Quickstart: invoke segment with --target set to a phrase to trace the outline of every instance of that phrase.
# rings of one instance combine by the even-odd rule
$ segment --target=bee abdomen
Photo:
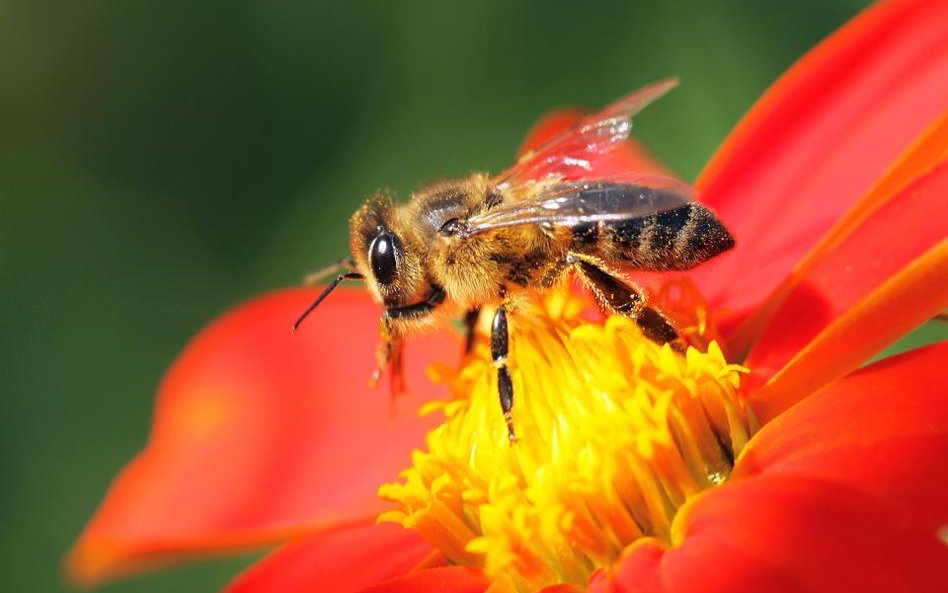
[[[733,237],[711,211],[697,203],[690,203],[680,207],[643,217],[619,221],[613,221],[583,224],[572,229],[572,249],[578,252],[594,255],[619,267],[661,271],[689,269],[731,248],[734,243]]]

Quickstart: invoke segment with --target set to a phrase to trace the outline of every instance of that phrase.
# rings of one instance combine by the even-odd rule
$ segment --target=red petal
[[[856,490],[822,480],[797,477],[770,476],[734,481],[707,492],[679,512],[675,528],[682,534],[680,545],[666,549],[652,539],[631,545],[610,573],[602,572],[594,576],[590,589],[594,592],[615,592],[721,593],[737,591],[802,592],[923,593],[943,591],[948,578],[948,548],[931,533],[900,521],[900,515],[879,501]]]
[[[379,311],[362,292],[340,290],[294,335],[289,326],[318,293],[308,288],[274,293],[241,306],[210,325],[192,341],[167,374],[160,388],[153,430],[147,448],[119,476],[70,555],[68,568],[74,580],[88,584],[187,552],[237,548],[345,524],[372,521],[382,505],[375,495],[379,483],[393,478],[408,462],[410,451],[423,442],[423,436],[434,420],[415,418],[420,397],[399,401],[398,410],[392,410],[387,393],[366,386],[374,361]],[[460,350],[444,335],[410,343],[409,351],[448,353]],[[421,362],[409,355],[409,387],[427,388]]]
[[[948,399],[945,392],[948,381],[948,345],[947,341],[879,362],[830,385],[766,424],[745,449],[735,466],[733,477],[760,475],[794,475],[831,480],[884,498],[932,533],[948,522]]]
[[[826,255],[851,236],[884,205],[898,198],[905,198],[907,187],[932,173],[938,166],[948,162],[948,111],[938,119],[902,154],[894,165],[869,193],[862,197],[806,255],[768,298],[738,329],[729,341],[730,351],[743,359],[752,342],[758,338],[778,307],[783,303],[789,293],[804,283],[807,275]],[[900,241],[895,241],[893,245],[885,245],[885,251],[893,247],[899,247]],[[919,212],[918,217],[926,217],[927,213]]]
[[[490,583],[481,571],[458,566],[442,567],[422,570],[399,577],[363,590],[364,593],[484,593]]]
[[[414,533],[394,524],[381,524],[322,533],[284,546],[245,572],[226,589],[226,593],[289,593],[319,591],[330,593],[351,593],[407,573],[431,551],[431,547]]]
[[[727,484],[702,495],[681,510],[672,527],[676,546],[664,546],[655,540],[644,540],[630,547],[613,569],[595,574],[590,591],[682,592],[769,591],[830,591],[893,592],[942,591],[948,579],[948,548],[937,538],[937,530],[948,522],[948,409],[943,388],[948,382],[948,343],[921,349],[875,364],[830,386],[763,427],[741,455]]]
[[[771,318],[768,325],[751,350],[746,363],[754,371],[756,380],[765,381],[789,361],[828,326],[942,240],[948,233],[948,223],[939,213],[948,212],[948,160],[876,209],[845,237],[811,258],[805,271],[794,276],[795,282]],[[905,312],[913,310],[917,303],[931,296],[929,291],[899,304]]]
[[[727,334],[770,293],[822,234],[870,188],[896,156],[948,105],[948,4],[941,0],[908,0],[876,4],[810,52],[772,87],[738,126],[697,182],[705,201],[715,209],[737,238],[737,248],[713,264],[695,273],[714,310],[728,309],[719,326]]]
[[[869,295],[835,320],[811,341],[766,384],[750,394],[750,402],[758,416],[765,423],[817,389],[854,370],[886,346],[943,310],[948,300],[948,238],[913,261]]]

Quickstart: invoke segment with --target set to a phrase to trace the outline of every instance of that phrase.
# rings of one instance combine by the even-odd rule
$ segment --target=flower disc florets
[[[441,410],[446,421],[427,435],[427,451],[415,451],[412,467],[401,473],[402,483],[382,485],[379,494],[400,507],[380,517],[416,530],[452,562],[482,567],[491,578],[509,578],[518,589],[526,591],[559,582],[584,584],[594,569],[610,564],[629,543],[646,536],[671,541],[674,514],[689,498],[727,478],[735,458],[753,431],[753,421],[737,393],[742,366],[728,364],[715,341],[703,352],[690,347],[684,355],[646,339],[631,320],[617,315],[596,323],[585,320],[579,312],[589,303],[560,291],[511,317],[511,366],[515,391],[514,421],[518,439],[510,444],[497,398],[496,379],[485,334],[458,370],[436,367],[434,375],[448,384],[454,399],[430,405],[426,411]]]

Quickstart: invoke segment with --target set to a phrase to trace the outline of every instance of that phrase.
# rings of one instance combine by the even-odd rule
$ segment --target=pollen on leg
[[[413,528],[455,563],[482,567],[491,578],[504,578],[524,592],[555,583],[585,584],[592,571],[613,561],[628,544],[643,536],[670,540],[673,515],[688,499],[726,479],[735,458],[751,434],[755,422],[737,394],[742,367],[728,364],[715,341],[703,352],[691,347],[683,354],[645,338],[634,322],[619,315],[594,324],[579,315],[586,303],[565,291],[552,293],[510,319],[510,350],[508,360],[516,396],[513,418],[518,439],[511,444],[500,408],[487,335],[478,334],[474,348],[460,368],[438,367],[433,374],[448,384],[454,399],[429,405],[425,411],[443,413],[446,421],[427,435],[427,451],[417,451],[398,483],[382,485],[379,495],[395,503],[396,508],[380,517]]]

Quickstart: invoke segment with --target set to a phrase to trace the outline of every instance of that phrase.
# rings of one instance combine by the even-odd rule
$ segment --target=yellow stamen
[[[690,347],[685,356],[645,338],[630,319],[615,315],[598,324],[585,321],[579,313],[585,302],[563,291],[527,305],[511,316],[510,366],[515,390],[514,422],[518,440],[510,444],[499,403],[486,335],[480,335],[474,351],[457,370],[438,366],[432,374],[448,384],[455,399],[428,405],[427,410],[443,412],[446,421],[427,435],[427,452],[415,451],[411,467],[400,474],[403,482],[383,485],[378,493],[399,507],[379,518],[416,530],[454,563],[482,567],[490,577],[508,579],[518,590],[529,591],[554,583],[584,584],[594,569],[610,564],[629,543],[647,535],[670,541],[672,520],[678,508],[696,494],[723,481],[755,426],[749,411],[736,394],[742,367],[728,364],[714,340],[705,353]],[[693,337],[707,336],[706,316],[698,315]]]

